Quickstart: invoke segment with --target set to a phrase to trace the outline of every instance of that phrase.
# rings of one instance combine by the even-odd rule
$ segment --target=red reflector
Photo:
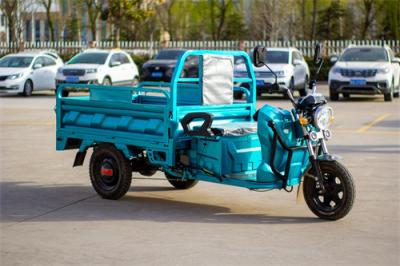
[[[102,168],[101,169],[101,175],[111,176],[113,175],[113,171],[112,169]]]

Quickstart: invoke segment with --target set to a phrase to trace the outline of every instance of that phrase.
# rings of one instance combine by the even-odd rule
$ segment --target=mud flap
[[[82,166],[83,165],[86,154],[86,150],[82,152],[80,151],[77,152],[75,158],[73,165],[73,167],[80,166]]]

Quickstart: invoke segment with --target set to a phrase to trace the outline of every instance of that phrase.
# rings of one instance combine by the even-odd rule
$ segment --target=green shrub
[[[322,66],[319,74],[317,78],[318,81],[327,81],[328,79],[329,71],[333,65],[332,64],[329,59],[329,58],[325,57],[327,58],[323,58],[324,62]],[[307,57],[305,57],[305,59],[309,67],[310,71],[311,78],[313,78],[313,73],[315,73],[316,69],[316,67],[313,61],[313,58]]]

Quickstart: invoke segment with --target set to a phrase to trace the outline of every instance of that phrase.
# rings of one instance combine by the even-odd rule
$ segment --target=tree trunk
[[[51,41],[55,41],[54,34],[54,29],[53,22],[51,16],[51,12],[50,7],[51,9],[51,5],[50,3],[47,9],[46,7],[46,13],[48,25],[50,33],[50,39]]]
[[[313,0],[313,4],[312,17],[312,27],[311,36],[311,40],[314,40],[315,39],[316,31],[316,25],[317,9],[317,0]]]

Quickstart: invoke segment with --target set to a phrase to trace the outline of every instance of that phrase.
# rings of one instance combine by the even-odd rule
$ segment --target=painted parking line
[[[339,134],[350,134],[348,133],[355,134],[362,134],[379,135],[395,135],[399,136],[400,135],[400,131],[379,130],[371,130],[360,132],[358,130],[350,129],[333,129],[332,132],[334,134],[338,133]]]
[[[386,113],[379,116],[362,127],[358,129],[357,130],[358,133],[362,133],[365,132],[372,127],[385,119],[391,115],[391,113]]]
[[[6,121],[0,122],[0,126],[54,126],[56,122],[52,121],[33,121],[25,120],[27,121],[21,120],[17,120],[13,121]]]

